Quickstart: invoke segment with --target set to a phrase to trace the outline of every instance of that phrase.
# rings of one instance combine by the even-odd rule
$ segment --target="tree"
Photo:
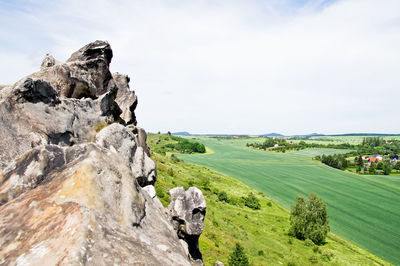
[[[371,174],[375,174],[376,170],[375,164],[373,163],[371,163],[371,164],[368,171],[370,175]]]
[[[360,171],[362,170],[360,165],[358,165],[356,171],[358,173],[362,172]]]
[[[383,162],[378,162],[377,167],[375,167],[379,170],[383,170],[384,165]]]
[[[238,243],[236,243],[236,245],[229,257],[229,265],[236,266],[246,266],[250,265],[250,264],[242,246]]]
[[[363,160],[361,154],[358,158],[357,165],[361,167],[363,166]]]
[[[394,167],[394,169],[397,169],[395,170],[400,171],[400,161],[397,161]]]
[[[390,163],[390,161],[385,161],[383,168],[383,171],[384,175],[389,175],[391,173],[392,169]]]
[[[291,227],[289,231],[289,234],[297,238],[302,240],[309,239],[313,241],[317,245],[324,243],[326,237],[330,229],[328,222],[329,218],[327,214],[326,204],[314,193],[310,193],[307,202],[300,194],[296,199],[296,204],[292,207],[290,219]]]

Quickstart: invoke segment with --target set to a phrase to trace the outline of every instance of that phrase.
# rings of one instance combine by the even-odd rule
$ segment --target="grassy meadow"
[[[391,176],[378,176],[358,175],[331,168],[321,163],[310,159],[315,152],[305,150],[286,154],[271,152],[259,151],[245,147],[245,141],[206,139],[197,139],[215,153],[205,155],[192,155],[182,154],[178,156],[185,161],[201,165],[223,173],[242,181],[248,185],[267,195],[289,210],[294,203],[297,195],[302,194],[306,196],[311,192],[315,192],[327,203],[331,229],[336,234],[341,235],[375,254],[396,264],[400,264],[400,178]]]
[[[289,211],[281,205],[264,194],[235,178],[209,168],[185,162],[178,159],[170,153],[162,153],[160,147],[173,141],[167,135],[149,135],[148,143],[152,151],[151,157],[157,164],[158,179],[155,185],[157,194],[162,203],[167,206],[169,202],[169,189],[178,186],[190,187],[195,186],[202,190],[207,202],[207,211],[205,219],[205,228],[199,240],[201,250],[203,254],[205,265],[213,265],[216,260],[221,261],[228,266],[228,257],[236,243],[240,243],[244,248],[252,265],[385,265],[389,265],[389,263],[352,243],[332,233],[328,234],[327,243],[322,246],[309,245],[304,241],[289,237],[287,233],[290,226],[289,219]],[[254,210],[245,206],[241,203],[240,198],[250,193],[254,193],[261,203],[261,210]],[[220,151],[217,146],[215,150],[208,148],[206,154],[192,155],[200,158],[217,155]],[[222,192],[227,192],[229,202],[221,201],[218,196]],[[305,157],[306,162],[311,160]],[[245,146],[245,141],[240,143]],[[294,199],[290,203],[294,203]]]

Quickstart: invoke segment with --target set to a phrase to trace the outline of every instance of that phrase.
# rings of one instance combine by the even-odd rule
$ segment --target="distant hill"
[[[321,136],[325,136],[324,134],[316,133],[310,133],[312,134],[298,135],[291,135],[291,137],[312,137]]]
[[[268,133],[270,134],[266,134],[258,135],[261,137],[283,137],[284,135],[277,133]]]
[[[377,133],[347,133],[343,134],[339,134],[327,135],[328,136],[400,136],[400,134],[393,134]]]
[[[188,132],[185,131],[181,132],[176,132],[172,133],[172,135],[179,136],[188,136],[192,135]]]

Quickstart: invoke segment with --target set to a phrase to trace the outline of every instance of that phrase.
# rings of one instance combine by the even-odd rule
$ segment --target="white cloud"
[[[38,5],[32,4],[28,12],[15,12],[11,18],[1,18],[14,23],[0,32],[2,36],[18,32],[18,38],[12,38],[9,43],[33,43],[26,51],[18,46],[9,45],[1,48],[1,54],[18,54],[26,60],[15,59],[6,77],[0,72],[0,80],[7,80],[11,76],[20,77],[25,74],[17,72],[29,59],[39,67],[38,53],[50,51],[57,59],[64,60],[75,50],[94,39],[107,39],[115,52],[111,70],[129,74],[139,98],[137,114],[140,125],[150,131],[177,131],[186,130],[196,133],[264,133],[274,131],[285,133],[310,133],[377,132],[400,133],[400,126],[396,106],[400,98],[398,74],[400,70],[400,2],[396,0],[375,1],[371,0],[350,0],[333,2],[328,5],[323,1],[312,1],[302,6],[293,6],[290,1],[128,1],[79,1],[71,0]],[[30,23],[30,33],[25,32],[25,23]]]

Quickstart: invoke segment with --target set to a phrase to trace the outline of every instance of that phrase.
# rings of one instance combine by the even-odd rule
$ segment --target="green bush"
[[[218,199],[219,201],[223,201],[228,203],[229,201],[227,194],[225,191],[223,191],[218,194]]]
[[[332,252],[328,251],[324,253],[321,256],[321,260],[325,262],[327,262],[331,261],[334,256],[334,254]]]
[[[321,253],[321,251],[318,246],[314,246],[313,248],[313,252],[316,253]]]
[[[251,193],[246,197],[242,197],[243,203],[246,206],[252,209],[253,209],[257,210],[261,208],[261,205],[257,197],[252,193]]]
[[[242,246],[238,243],[236,243],[236,245],[234,249],[230,255],[229,258],[228,263],[229,261],[229,265],[234,266],[246,266],[250,265],[250,264]]]
[[[202,177],[200,181],[200,185],[203,190],[207,191],[211,191],[211,186],[210,179],[206,177]]]
[[[167,170],[167,174],[172,177],[174,177],[174,172],[172,168],[170,168]]]
[[[322,199],[317,197],[316,193],[311,193],[308,198],[307,202],[301,195],[296,198],[296,205],[292,207],[290,219],[291,228],[290,229],[289,234],[301,240],[309,239],[313,242],[318,245],[323,244],[327,235],[330,230],[328,223],[329,218],[327,215],[327,211],[326,206]]]
[[[184,153],[205,153],[206,150],[204,145],[200,143],[196,142],[193,142],[183,138],[177,137],[171,137],[172,140],[177,141],[177,143],[170,143],[166,144],[161,148],[165,148],[165,149],[178,151]]]
[[[390,161],[387,161],[384,163],[383,170],[384,175],[389,175],[391,173],[392,169],[390,163]]]

